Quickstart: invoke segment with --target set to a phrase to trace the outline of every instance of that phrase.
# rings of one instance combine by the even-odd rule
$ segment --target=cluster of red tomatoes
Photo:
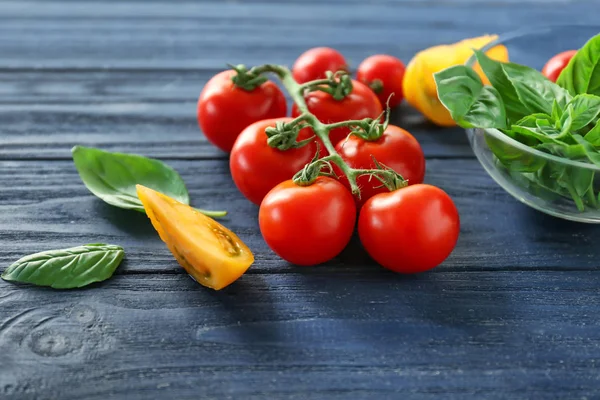
[[[331,130],[329,135],[332,145],[348,166],[355,169],[373,169],[375,162],[394,170],[408,180],[409,186],[391,192],[372,176],[361,176],[356,180],[361,192],[360,199],[352,195],[347,178],[338,168],[334,168],[335,176],[321,176],[311,185],[297,185],[290,179],[314,158],[317,151],[325,151],[317,139],[302,147],[282,151],[268,145],[265,130],[282,121],[289,122],[301,113],[295,105],[289,118],[285,96],[275,83],[267,81],[250,91],[237,87],[232,80],[235,71],[229,70],[216,75],[205,85],[198,102],[197,115],[200,128],[209,141],[230,154],[230,171],[236,186],[247,199],[260,206],[259,223],[262,235],[271,249],[285,260],[298,265],[316,265],[327,261],[338,255],[348,243],[358,222],[358,234],[367,252],[382,266],[402,273],[413,273],[430,269],[441,263],[453,250],[459,234],[459,217],[456,207],[448,195],[438,187],[422,184],[425,172],[425,158],[418,142],[409,132],[390,124],[379,139],[371,141],[350,134],[350,129],[344,126]],[[356,80],[352,80],[352,92],[339,101],[325,91],[306,91],[304,97],[308,110],[320,121],[327,124],[367,118],[378,119],[387,100],[391,108],[401,102],[404,65],[400,60],[384,54],[366,58],[358,67]],[[341,53],[329,48],[315,48],[304,53],[296,61],[292,70],[294,80],[299,84],[325,78],[327,71],[347,70],[347,64]],[[315,136],[309,126],[300,131],[297,141],[301,141]]]

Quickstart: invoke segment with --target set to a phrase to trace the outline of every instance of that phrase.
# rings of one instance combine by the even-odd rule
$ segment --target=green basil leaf
[[[595,125],[584,137],[586,141],[590,143],[595,147],[600,147],[600,120],[598,120]]]
[[[144,212],[143,206],[137,195],[135,184],[140,184],[160,192],[185,204],[189,204],[189,196],[184,182],[178,173],[173,169],[160,161],[138,155],[108,152],[99,149],[75,146],[72,151],[74,163],[85,186],[95,195],[111,205],[126,209],[131,209]]]
[[[538,127],[521,126],[517,125],[513,125],[510,130],[524,136],[528,136],[534,138],[542,143],[555,143],[561,145],[562,143],[558,140],[554,137],[560,135],[560,131],[555,130],[552,126],[545,129],[541,129]]]
[[[569,170],[569,176],[571,180],[573,187],[575,191],[580,197],[584,197],[589,190],[593,190],[594,170],[582,168],[572,167]],[[595,199],[595,195],[591,197]]]
[[[551,121],[550,119],[546,118],[539,118],[535,120],[535,125],[539,132],[552,138],[558,138],[562,135],[562,131],[557,129],[555,125]]]
[[[568,108],[572,107],[571,116],[571,123],[569,127],[569,132],[577,131],[585,127],[597,118],[600,113],[600,97],[589,94],[581,94],[574,97],[568,105]],[[566,113],[561,117],[561,122],[564,126],[563,120],[566,114]]]
[[[561,194],[551,190],[544,186],[543,181],[541,183],[537,173],[535,174],[524,174],[515,172],[511,172],[510,174],[512,178],[517,184],[525,189],[530,193],[535,196],[541,199],[551,202],[558,200],[561,196]]]
[[[499,93],[503,101],[506,111],[507,117],[510,123],[514,123],[528,114],[527,110],[521,101],[513,85],[506,75],[502,67],[502,63],[499,62],[490,58],[483,52],[479,50],[475,50],[475,54],[479,64],[485,74],[492,85]]]
[[[560,192],[562,186],[558,183],[562,182],[562,178],[565,172],[566,168],[561,164],[551,162],[544,165],[544,167],[537,171],[536,177],[539,181],[540,185],[552,191],[556,192]]]
[[[539,187],[564,197],[571,197],[580,211],[584,211],[587,204],[597,208],[598,202],[594,193],[593,186],[595,172],[593,170],[576,167],[570,167],[562,163],[548,162],[544,167],[538,170],[532,177],[532,181]]]
[[[572,98],[567,91],[550,81],[538,71],[529,67],[512,63],[501,63],[502,68],[508,79],[512,84],[521,102],[530,113],[539,113],[552,114],[552,109],[555,99],[559,107],[564,108]]]
[[[584,150],[586,157],[593,163],[598,166],[600,166],[600,152],[593,147],[589,142],[585,140],[585,138],[577,134],[573,134],[572,136],[574,140],[582,146]]]
[[[543,158],[521,150],[512,145],[489,134],[485,134],[485,139],[488,146],[501,164],[505,166],[508,170],[521,173],[524,172],[534,172],[541,168],[545,162]],[[518,133],[506,130],[504,133],[516,140],[522,140]]]
[[[552,118],[550,115],[542,113],[535,113],[526,116],[516,122],[514,125],[534,128],[538,127],[538,120],[551,120]]]
[[[576,54],[558,77],[557,84],[567,90],[573,95],[589,93],[600,96],[600,34],[590,39]]]
[[[555,129],[553,124],[551,123],[550,119],[546,118],[539,118],[535,120],[536,127],[537,127],[541,130],[547,129],[550,128]]]
[[[574,119],[575,118],[573,106],[569,104],[566,110],[563,114],[558,124],[559,133],[554,133],[549,136],[566,143],[571,144],[575,143],[571,136],[571,132]],[[554,131],[558,128],[553,127]]]
[[[534,147],[535,149],[546,152],[550,154],[574,160],[578,160],[586,158],[586,153],[582,145],[577,144],[571,145],[552,143],[544,143]]]
[[[497,91],[492,87],[483,85],[480,78],[472,69],[462,65],[456,65],[434,74],[438,92],[438,96],[443,105],[448,109],[453,119],[461,126],[467,128],[475,127],[484,128],[506,128],[506,116],[503,102]]]
[[[532,127],[536,127],[537,126],[536,121],[539,119],[549,119],[552,117],[547,114],[543,113],[535,113],[526,116],[521,119],[514,124],[515,125]]]
[[[103,244],[90,244],[67,249],[46,251],[27,256],[22,258],[7,268],[1,276],[4,280],[17,282],[28,283],[40,286],[48,286],[58,289],[78,288],[110,278],[124,257],[124,251],[122,247]]]
[[[557,100],[555,98],[552,105],[552,109],[551,116],[552,120],[558,122],[561,118],[564,110],[561,108]]]
[[[501,129],[502,132],[508,136],[528,146],[535,146],[541,142],[533,135],[529,132],[525,132],[524,134],[508,129]]]
[[[535,128],[535,133],[530,133],[529,130],[523,131],[524,132],[520,137],[531,137],[532,134],[534,137],[539,133],[546,133],[541,131],[540,124],[541,121],[548,121],[549,118],[551,118],[548,114],[536,113],[537,114],[532,114],[520,119],[512,126],[518,126],[522,128]],[[537,139],[535,141],[531,140],[525,141],[517,139],[522,143],[533,146],[540,143]]]
[[[593,193],[593,187],[594,171],[592,170],[574,167],[567,167],[563,176],[559,182],[561,186],[565,188],[574,201],[579,211],[584,212],[585,208],[586,199],[591,198],[595,204],[595,197]],[[589,191],[592,196],[585,196]]]

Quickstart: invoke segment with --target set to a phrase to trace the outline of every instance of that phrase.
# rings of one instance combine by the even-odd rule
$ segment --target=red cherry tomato
[[[320,47],[311,49],[300,55],[295,62],[292,69],[293,78],[299,83],[303,83],[314,80],[326,78],[326,71],[336,72],[340,70],[348,71],[348,66],[343,56],[337,51],[331,48],[325,47]]]
[[[382,105],[385,106],[389,97],[389,106],[392,108],[401,103],[403,98],[403,79],[405,71],[405,66],[403,62],[395,57],[387,55],[375,55],[365,59],[359,66],[357,72],[357,79],[371,88],[377,95]]]
[[[366,118],[378,118],[383,112],[382,106],[377,97],[368,87],[357,81],[353,80],[353,89],[351,93],[343,99],[339,101],[334,99],[330,94],[320,91],[309,92],[304,96],[309,110],[312,113],[323,123],[330,123],[341,122],[347,120],[358,120]],[[329,136],[331,141],[334,146],[340,141],[348,136],[350,128],[342,127],[331,130]],[[295,118],[301,114],[295,104],[291,113]]]
[[[284,151],[271,147],[267,144],[266,127],[275,126],[277,121],[289,122],[292,118],[279,118],[255,122],[242,131],[233,146],[230,158],[230,168],[233,180],[240,191],[244,196],[255,204],[259,205],[267,193],[278,184],[290,179],[314,157],[317,151],[315,141],[300,148],[291,149]],[[302,129],[299,134],[298,141],[306,139],[312,135],[310,129]]]
[[[546,76],[550,80],[555,83],[562,71],[568,64],[573,57],[577,52],[577,50],[570,50],[568,51],[562,52],[552,57],[545,65],[542,70],[542,74]]]
[[[235,73],[232,69],[220,73],[211,78],[204,87],[199,97],[197,107],[197,117],[199,126],[208,140],[224,151],[229,152],[241,131],[249,125],[257,121],[270,118],[285,117],[287,110],[286,100],[282,92],[275,83],[268,81],[251,91],[247,91],[234,85],[231,79]]]
[[[358,226],[359,237],[366,251],[374,260],[387,269],[402,273],[414,273],[421,272],[434,268],[445,260],[455,247],[459,234],[460,225],[458,212],[451,198],[442,190],[431,185],[417,184],[391,192],[378,194],[366,202],[360,212]]]
[[[352,235],[356,219],[356,210],[353,198],[349,191],[338,181],[327,177],[320,177],[310,186],[298,186],[290,180],[280,183],[268,193],[261,204],[259,212],[259,223],[262,236],[270,248],[283,259],[291,263],[304,266],[320,264],[337,256],[347,245]]]
[[[356,169],[372,169],[376,168],[373,157],[380,163],[392,169],[400,174],[411,184],[418,184],[423,182],[425,171],[425,159],[421,147],[416,139],[408,131],[393,125],[389,125],[382,136],[377,141],[367,141],[353,135],[348,140],[339,142],[336,146],[336,150],[349,166]],[[367,176],[362,176],[357,179],[357,183],[361,190],[361,196],[358,205],[362,206],[368,199],[379,193],[389,192],[378,179]],[[340,181],[349,188],[348,181],[341,171],[335,166],[335,172],[340,177]]]

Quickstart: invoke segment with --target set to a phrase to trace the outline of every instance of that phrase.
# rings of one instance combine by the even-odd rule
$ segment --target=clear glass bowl
[[[499,185],[518,200],[542,212],[565,219],[590,223],[600,223],[600,168],[590,163],[562,158],[533,149],[513,139],[494,129],[468,129],[467,134],[471,145],[477,158],[488,173]],[[572,49],[579,49],[590,38],[600,32],[600,26],[578,25],[562,25],[520,31],[503,35],[496,41],[487,45],[485,49],[501,44],[507,47],[510,61],[540,70],[551,57],[560,52]],[[473,57],[466,64],[471,65],[474,61]]]

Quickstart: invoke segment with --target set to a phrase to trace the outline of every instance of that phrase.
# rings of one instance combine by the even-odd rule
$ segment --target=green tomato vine
[[[368,118],[360,120],[350,120],[328,124],[323,123],[309,110],[304,97],[305,93],[312,91],[322,91],[331,95],[334,100],[341,101],[352,92],[352,80],[346,71],[328,72],[326,79],[320,79],[300,84],[295,81],[290,70],[283,66],[270,64],[247,69],[244,65],[230,66],[237,72],[232,79],[235,85],[245,90],[251,91],[268,79],[263,74],[272,73],[278,77],[301,113],[298,117],[287,123],[280,122],[274,127],[267,128],[268,145],[283,151],[304,146],[318,137],[329,154],[321,158],[318,151],[313,160],[294,176],[293,181],[299,185],[310,185],[320,176],[334,176],[333,163],[337,166],[347,178],[353,194],[360,197],[360,189],[355,181],[361,176],[370,176],[381,181],[382,185],[391,191],[405,187],[409,184],[400,174],[374,160],[375,169],[355,169],[349,166],[337,152],[329,137],[330,131],[336,128],[347,127],[351,130],[350,135],[356,135],[364,140],[375,141],[381,137],[389,123],[389,107],[387,108],[385,121],[381,123],[381,116],[376,119]],[[301,129],[311,127],[316,137],[297,142],[298,135]]]

